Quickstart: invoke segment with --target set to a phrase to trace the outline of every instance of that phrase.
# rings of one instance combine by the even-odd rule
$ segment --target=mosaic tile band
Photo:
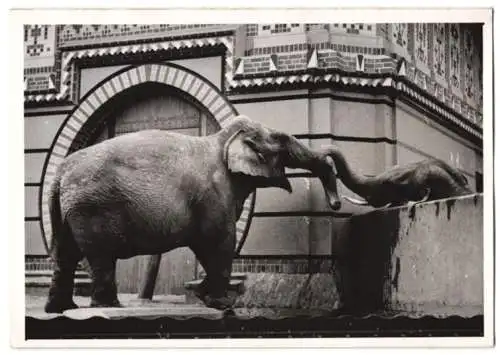
[[[151,52],[181,50],[185,48],[197,48],[220,45],[225,47],[223,92],[229,92],[235,88],[241,89],[247,87],[245,77],[257,74],[269,76],[274,73],[301,70],[305,72],[310,68],[306,52],[315,47],[319,68],[371,74],[376,73],[395,73],[395,59],[390,56],[387,48],[347,45],[335,42],[335,36],[331,37],[331,42],[312,43],[300,42],[277,46],[244,48],[245,57],[237,57],[236,42],[238,25],[165,25],[75,25],[39,26],[25,26],[25,46],[27,57],[42,53],[32,50],[39,42],[52,51],[42,52],[52,61],[37,68],[25,67],[25,102],[34,104],[47,102],[76,101],[77,97],[79,71],[75,66],[79,59],[101,57],[139,55],[150,56]],[[476,46],[471,32],[455,24],[261,24],[257,25],[244,25],[248,35],[264,33],[308,33],[325,31],[332,34],[368,32],[364,35],[384,37],[393,43],[399,56],[409,56],[407,78],[461,116],[480,126],[482,121],[482,95],[480,76],[481,69],[476,64]],[[219,28],[234,29],[231,35],[220,37],[211,37]],[[179,37],[165,41],[164,33],[178,33]],[[87,43],[77,51],[69,43]],[[148,44],[134,36],[139,34],[147,36]],[[56,54],[49,44],[55,39],[56,48]],[[354,60],[357,55],[363,55],[363,62]],[[274,80],[274,85],[279,85],[279,80]],[[466,56],[459,56],[461,50]],[[314,81],[324,81],[320,77]],[[191,38],[194,33],[198,38]],[[69,45],[62,46],[62,41]]]

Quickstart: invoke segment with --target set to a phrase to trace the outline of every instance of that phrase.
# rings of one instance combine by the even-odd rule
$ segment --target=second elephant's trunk
[[[332,158],[335,164],[337,172],[337,176],[349,190],[364,198],[366,198],[370,193],[374,184],[378,182],[373,178],[364,176],[357,173],[351,169],[346,160],[342,152],[338,148],[331,146],[324,149],[325,154]]]

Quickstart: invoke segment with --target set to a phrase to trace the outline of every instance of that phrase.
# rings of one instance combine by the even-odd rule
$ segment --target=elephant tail
[[[53,257],[55,257],[57,245],[59,244],[57,239],[62,238],[62,233],[61,233],[63,225],[60,202],[60,175],[56,174],[50,186],[48,202],[49,211],[52,230],[52,235],[51,242],[49,248],[49,254]]]
[[[61,178],[60,174],[56,174],[53,181],[50,186],[48,199],[48,203],[52,232],[51,242],[49,248],[49,253],[54,260],[58,261],[62,255],[74,254],[78,254],[78,248],[74,239],[71,234],[71,231],[63,219],[60,201],[60,184]]]

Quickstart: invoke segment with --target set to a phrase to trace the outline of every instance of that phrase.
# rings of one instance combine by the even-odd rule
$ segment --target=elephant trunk
[[[332,158],[334,162],[337,171],[337,175],[348,189],[352,191],[358,195],[364,198],[370,194],[373,187],[377,182],[374,178],[364,176],[357,173],[351,169],[346,160],[342,152],[341,152],[335,147],[332,146],[325,149],[325,154]]]
[[[313,174],[319,178],[322,184],[327,202],[331,209],[336,210],[340,209],[341,205],[341,201],[338,196],[337,185],[334,162],[326,156],[320,151],[316,151],[311,149],[302,143],[297,139],[293,137],[289,137],[285,151],[286,155],[285,161],[285,165],[290,168],[298,168],[311,171]]]

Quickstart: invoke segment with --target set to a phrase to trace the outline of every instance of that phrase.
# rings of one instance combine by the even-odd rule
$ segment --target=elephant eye
[[[263,154],[259,152],[256,152],[257,156],[259,160],[259,161],[263,162],[267,161],[266,160]]]

